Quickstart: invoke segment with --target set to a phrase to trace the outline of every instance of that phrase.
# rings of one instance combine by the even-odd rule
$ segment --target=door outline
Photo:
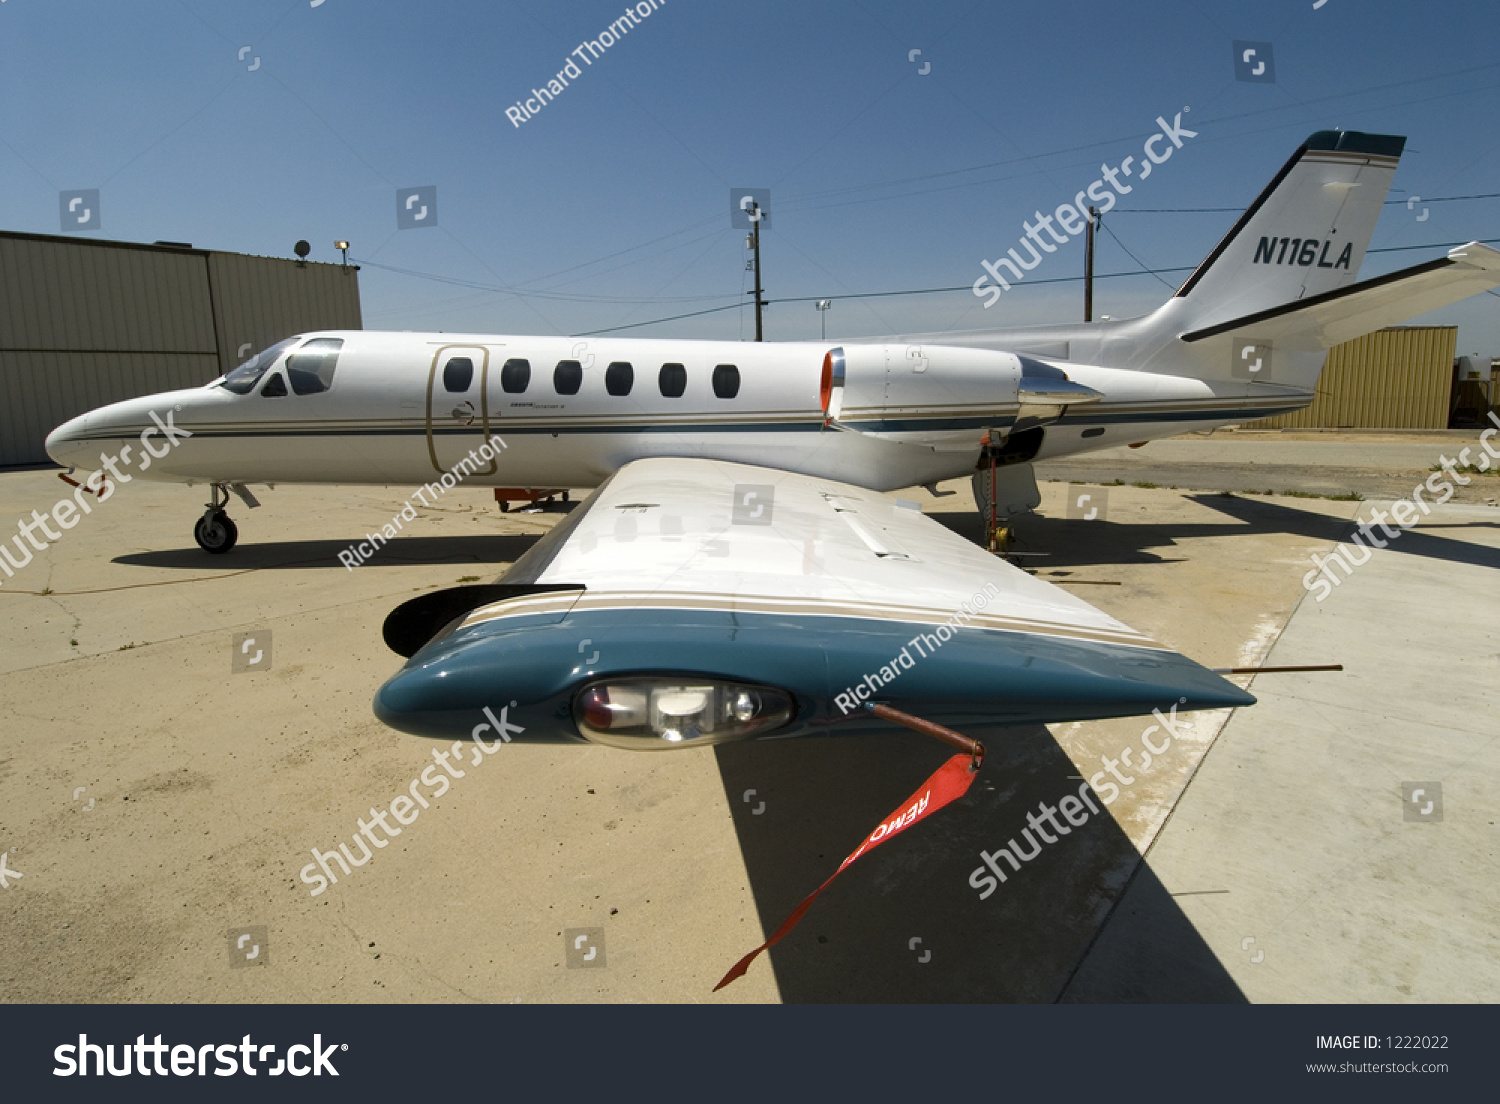
[[[482,442],[489,442],[491,435],[487,400],[488,384],[489,350],[487,346],[457,343],[440,346],[433,354],[426,389],[426,414],[425,418],[426,436],[429,458],[435,470],[442,474],[449,474],[448,470],[442,467],[436,455],[433,425],[433,398],[438,365],[444,354],[455,349],[476,350],[482,354],[479,378]],[[488,469],[476,469],[475,475],[495,475],[498,470],[497,457],[491,457]]]

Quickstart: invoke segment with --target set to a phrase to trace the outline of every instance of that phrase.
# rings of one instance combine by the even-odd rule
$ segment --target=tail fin
[[[1339,131],[1319,131],[1305,141],[1170,300],[1151,313],[1134,319],[944,334],[904,335],[886,340],[997,349],[1058,361],[1105,366],[1209,381],[1267,385],[1309,394],[1316,386],[1329,347],[1500,285],[1500,252],[1476,242],[1451,250],[1447,257],[1355,283],[1405,143],[1404,137]]]
[[[1194,330],[1337,289],[1354,282],[1371,239],[1405,143],[1404,137],[1341,131],[1319,131],[1308,138],[1176,293],[1179,320],[1190,318]]]

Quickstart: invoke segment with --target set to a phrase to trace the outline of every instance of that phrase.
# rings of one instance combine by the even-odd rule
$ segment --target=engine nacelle
[[[967,429],[1010,421],[1015,414],[1022,371],[1021,359],[1009,353],[959,347],[873,344],[837,346],[825,355],[820,390],[824,414],[829,420],[861,432],[883,435],[920,430]]]
[[[933,446],[941,450],[977,448],[979,435],[987,428],[1005,434],[1054,422],[1067,406],[1098,401],[1102,393],[1071,381],[1063,370],[1028,357],[997,351],[949,346],[872,344],[839,346],[825,354],[819,393],[827,422],[868,435]]]

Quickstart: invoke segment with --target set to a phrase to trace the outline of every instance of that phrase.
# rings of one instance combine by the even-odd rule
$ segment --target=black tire
[[[498,504],[500,512],[505,513],[509,512],[509,503],[505,500],[498,500]]]
[[[220,554],[228,552],[237,542],[237,528],[232,520],[222,511],[217,511],[199,519],[194,528],[194,539],[203,550],[212,554]]]
[[[562,493],[562,501],[566,503],[570,502],[570,492],[565,489]]]

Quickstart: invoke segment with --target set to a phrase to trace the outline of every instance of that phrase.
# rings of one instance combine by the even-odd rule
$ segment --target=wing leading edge
[[[658,728],[657,690],[679,703],[684,693],[719,686],[747,688],[781,709],[752,735],[765,738],[881,730],[860,704],[877,700],[948,726],[966,729],[1143,714],[1175,704],[1187,710],[1252,704],[1250,694],[1073,596],[995,558],[916,510],[859,487],[747,465],[695,459],[646,459],[623,467],[501,578],[499,596],[457,615],[378,691],[374,709],[388,725],[424,736],[467,737],[487,709],[505,708],[516,739],[550,741],[600,740],[591,714],[644,692],[638,710]],[[673,731],[663,740],[628,741],[628,746],[669,747],[718,742],[749,730],[729,724],[714,730]]]

